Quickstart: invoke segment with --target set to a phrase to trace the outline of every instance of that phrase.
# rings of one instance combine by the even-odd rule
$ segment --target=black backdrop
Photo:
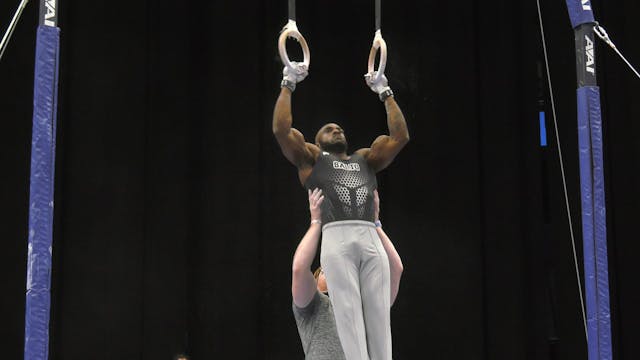
[[[51,359],[166,359],[179,351],[188,351],[196,359],[295,359],[303,356],[290,308],[290,268],[292,254],[307,225],[306,198],[292,166],[283,158],[271,133],[271,115],[281,73],[276,46],[277,35],[286,18],[285,1],[223,2],[67,1],[61,7],[62,47],[58,139],[51,336]],[[550,124],[549,154],[543,155],[538,146],[536,63],[542,59],[535,1],[384,2],[383,30],[389,46],[388,78],[407,119],[413,139],[392,166],[379,175],[385,227],[402,255],[405,271],[398,300],[392,310],[395,359],[550,359],[550,336],[557,335],[557,359],[586,359],[586,348],[555,143]],[[386,129],[383,107],[362,81],[373,30],[373,5],[355,1],[298,1],[298,22],[312,49],[311,73],[294,94],[294,125],[310,138],[325,121],[337,121],[345,128],[352,150],[365,146]],[[30,4],[0,65],[0,168],[2,172],[0,214],[1,343],[5,359],[22,357],[34,44],[37,8]],[[603,45],[598,45],[603,107],[614,350],[616,359],[640,359],[635,328],[640,321],[640,290],[634,278],[638,245],[634,227],[639,205],[640,145],[635,140],[640,109],[636,98],[640,83]],[[564,2],[544,0],[543,4],[574,225],[579,239],[579,222],[573,38]],[[630,59],[640,65],[640,51],[631,14],[640,10],[636,0],[595,2],[596,15]],[[2,1],[0,22],[7,25],[17,2]],[[549,226],[544,230],[543,186],[550,188]],[[541,175],[543,158],[548,158],[548,176]]]

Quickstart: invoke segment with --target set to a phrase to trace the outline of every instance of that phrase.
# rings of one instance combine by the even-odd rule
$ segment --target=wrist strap
[[[382,224],[380,220],[377,220],[374,222],[376,227],[381,228],[382,226]]]
[[[321,224],[321,220],[319,219],[312,219],[311,221],[311,225],[314,224]]]
[[[383,103],[388,97],[393,96],[393,91],[389,88],[383,91],[379,94],[379,98]]]
[[[296,83],[293,82],[286,79],[283,79],[281,83],[281,87],[286,87],[292,92],[294,92],[296,87]]]

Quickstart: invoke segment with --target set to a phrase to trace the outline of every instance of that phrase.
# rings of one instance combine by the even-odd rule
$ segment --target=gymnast
[[[389,135],[381,135],[367,148],[360,149],[350,155],[347,154],[348,145],[343,129],[336,123],[327,123],[315,135],[315,144],[307,143],[302,133],[292,126],[291,98],[296,87],[308,74],[307,64],[292,62],[292,66],[284,66],[280,94],[276,102],[273,119],[273,131],[285,157],[297,167],[299,179],[306,189],[322,189],[325,198],[322,204],[322,218],[312,220],[322,227],[323,237],[320,259],[334,311],[338,332],[347,360],[390,360],[392,352],[390,321],[390,279],[388,259],[375,229],[374,218],[373,192],[377,188],[376,173],[386,168],[410,139],[406,122],[384,75],[378,76],[375,70],[364,75],[366,83],[385,105]]]

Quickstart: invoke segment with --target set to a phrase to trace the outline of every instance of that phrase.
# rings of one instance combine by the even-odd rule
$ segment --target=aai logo
[[[45,3],[45,9],[46,9],[44,17],[45,21],[45,25],[50,26],[55,26],[56,10],[56,0],[46,0]]]
[[[588,35],[585,35],[585,51],[586,61],[585,63],[586,71],[592,74],[593,75],[595,75],[595,61],[594,46],[593,42],[589,37]]]
[[[592,9],[591,10],[590,0],[581,0],[583,10],[586,11],[591,11]]]

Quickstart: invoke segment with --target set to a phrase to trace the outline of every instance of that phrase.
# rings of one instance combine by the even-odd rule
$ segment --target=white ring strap
[[[289,20],[287,24],[284,28],[280,35],[278,42],[278,47],[280,56],[282,61],[284,65],[290,68],[293,68],[286,49],[286,42],[287,38],[292,38],[296,40],[300,45],[302,49],[304,58],[303,63],[308,69],[310,62],[310,51],[307,43],[305,39],[302,35],[298,30],[295,20]]]
[[[371,50],[369,55],[368,62],[368,73],[374,72],[375,68],[375,61],[377,52],[380,51],[380,60],[377,71],[376,77],[371,80],[376,81],[380,79],[384,73],[386,67],[387,57],[387,48],[385,40],[382,38],[381,31],[377,30],[375,34]]]

